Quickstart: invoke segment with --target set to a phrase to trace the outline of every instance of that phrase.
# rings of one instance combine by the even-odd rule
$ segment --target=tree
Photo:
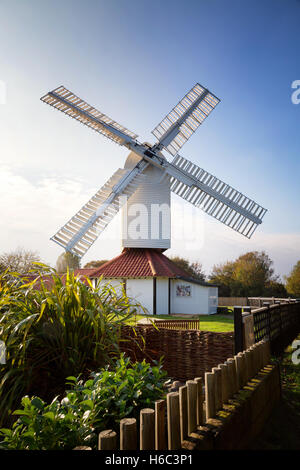
[[[214,266],[210,277],[210,281],[219,285],[219,296],[261,296],[270,295],[275,296],[279,291],[282,297],[284,293],[284,286],[280,283],[279,276],[274,275],[274,269],[272,268],[273,262],[267,254],[263,251],[261,252],[253,251],[240,256],[234,261]]]
[[[267,284],[271,281],[278,281],[278,276],[274,276],[274,269],[270,266],[274,263],[264,251],[261,252],[253,251],[240,256],[235,262],[235,266],[234,273],[236,281],[239,286],[238,291],[232,295],[245,296],[263,296]]]
[[[289,275],[290,276],[285,276],[286,286],[287,292],[291,295],[299,298],[300,296],[300,259],[295,265]]]
[[[205,274],[203,270],[202,265],[200,262],[196,262],[190,263],[187,259],[177,256],[176,257],[172,257],[169,259],[179,267],[184,270],[192,277],[202,281],[205,281]]]
[[[216,284],[219,286],[218,292],[220,297],[229,297],[233,295],[233,293],[236,289],[236,281],[234,277],[234,262],[229,262],[229,261],[222,264],[214,265],[211,273],[209,277],[209,282]]]
[[[58,258],[56,264],[56,269],[58,273],[65,273],[68,269],[72,271],[76,269],[80,268],[80,261],[79,257],[69,252],[63,252]]]
[[[287,291],[284,284],[281,282],[270,280],[272,281],[267,282],[265,287],[264,296],[269,297],[286,298],[288,295]]]
[[[89,262],[84,265],[84,268],[96,268],[101,266],[107,262],[109,260],[94,260]]]
[[[26,274],[30,271],[39,269],[33,264],[41,262],[39,254],[35,251],[27,250],[23,248],[17,248],[16,250],[9,252],[3,253],[0,257],[0,272],[4,272],[7,268],[10,271],[17,272],[20,274]]]

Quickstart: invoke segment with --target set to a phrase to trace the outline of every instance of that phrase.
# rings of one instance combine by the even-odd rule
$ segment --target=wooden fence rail
[[[255,309],[251,309],[247,312],[243,311],[242,307],[234,307],[235,350],[235,354],[245,349],[252,342],[256,343],[265,338],[270,339],[270,346],[272,354],[279,356],[300,332],[300,301],[294,300],[289,302],[281,302],[271,304],[265,301],[263,307]]]
[[[145,408],[140,411],[139,421],[133,418],[126,418],[121,420],[118,434],[112,430],[107,430],[99,433],[98,450],[177,450],[181,448],[184,440],[194,432],[209,419],[215,417],[217,412],[222,409],[223,405],[229,402],[257,373],[268,365],[270,360],[270,344],[268,340],[262,340],[247,350],[240,353],[214,368],[210,372],[206,372],[204,381],[200,378],[189,380],[175,392],[168,393],[165,400],[156,401],[154,409]]]
[[[289,298],[266,297],[218,297],[218,305],[221,306],[249,306],[258,308],[263,306],[263,302],[267,302],[271,304],[282,303],[291,303],[296,301],[298,299],[287,297]]]

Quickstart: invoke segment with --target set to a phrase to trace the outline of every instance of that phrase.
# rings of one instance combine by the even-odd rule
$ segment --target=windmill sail
[[[203,122],[220,101],[220,100],[205,88],[199,84],[196,84],[172,110],[151,133],[158,139],[160,146],[165,147],[173,156],[177,154],[180,149]]]
[[[248,238],[250,238],[258,225],[262,223],[262,220],[267,210],[262,207],[238,191],[222,181],[181,156],[177,155],[167,169],[170,176],[171,188],[173,192],[223,223]]]
[[[134,193],[143,180],[143,175],[141,174],[148,165],[147,163],[142,161],[133,170],[118,169],[100,190],[82,207],[79,212],[70,219],[51,239],[68,251],[79,257],[83,256],[103,231],[129,197]]]
[[[123,145],[127,142],[131,142],[135,140],[137,136],[126,128],[110,118],[78,97],[63,86],[61,86],[41,97],[41,100],[84,124],[120,145]]]

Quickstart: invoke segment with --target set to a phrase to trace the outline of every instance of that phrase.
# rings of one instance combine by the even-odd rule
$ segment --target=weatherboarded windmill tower
[[[178,154],[180,149],[219,103],[219,99],[203,86],[196,84],[157,126],[152,132],[159,142],[153,145],[138,142],[136,135],[78,97],[63,86],[59,87],[43,96],[41,100],[84,124],[118,144],[127,147],[130,152],[123,169],[118,169],[99,190],[51,239],[68,251],[79,257],[83,256],[122,207],[122,239],[123,251],[120,255],[99,268],[81,271],[93,278],[111,279],[112,283],[125,286],[128,295],[136,297],[151,314],[186,313],[200,314],[215,313],[217,305],[217,287],[197,280],[171,262],[162,252],[171,247],[170,232],[170,197],[171,191],[239,233],[250,238],[261,221],[267,210],[222,181]],[[174,157],[170,163],[162,153],[165,149]]]

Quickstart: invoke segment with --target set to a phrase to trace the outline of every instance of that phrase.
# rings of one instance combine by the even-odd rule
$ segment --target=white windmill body
[[[250,238],[266,213],[265,209],[240,192],[178,154],[180,149],[219,103],[219,99],[203,86],[196,84],[171,111],[152,132],[159,141],[154,145],[139,142],[136,135],[87,103],[62,86],[46,94],[41,100],[84,124],[118,144],[127,147],[130,152],[123,169],[118,169],[106,183],[99,190],[51,239],[68,251],[81,258],[92,245],[122,207],[122,241],[123,251],[120,255],[91,273],[89,277],[109,279],[116,285],[125,286],[127,294],[137,299],[152,314],[181,313],[204,314],[217,312],[217,287],[190,277],[188,273],[179,268],[162,253],[171,246],[170,195],[171,191],[239,233]],[[170,163],[162,153],[165,149],[174,157]]]
[[[125,248],[148,248],[159,249],[163,251],[171,247],[171,240],[170,193],[170,183],[169,179],[159,167],[149,165],[143,173],[143,182],[129,199],[122,209],[122,246]],[[141,159],[141,157],[133,152],[131,152],[126,161],[124,168],[132,170]]]

